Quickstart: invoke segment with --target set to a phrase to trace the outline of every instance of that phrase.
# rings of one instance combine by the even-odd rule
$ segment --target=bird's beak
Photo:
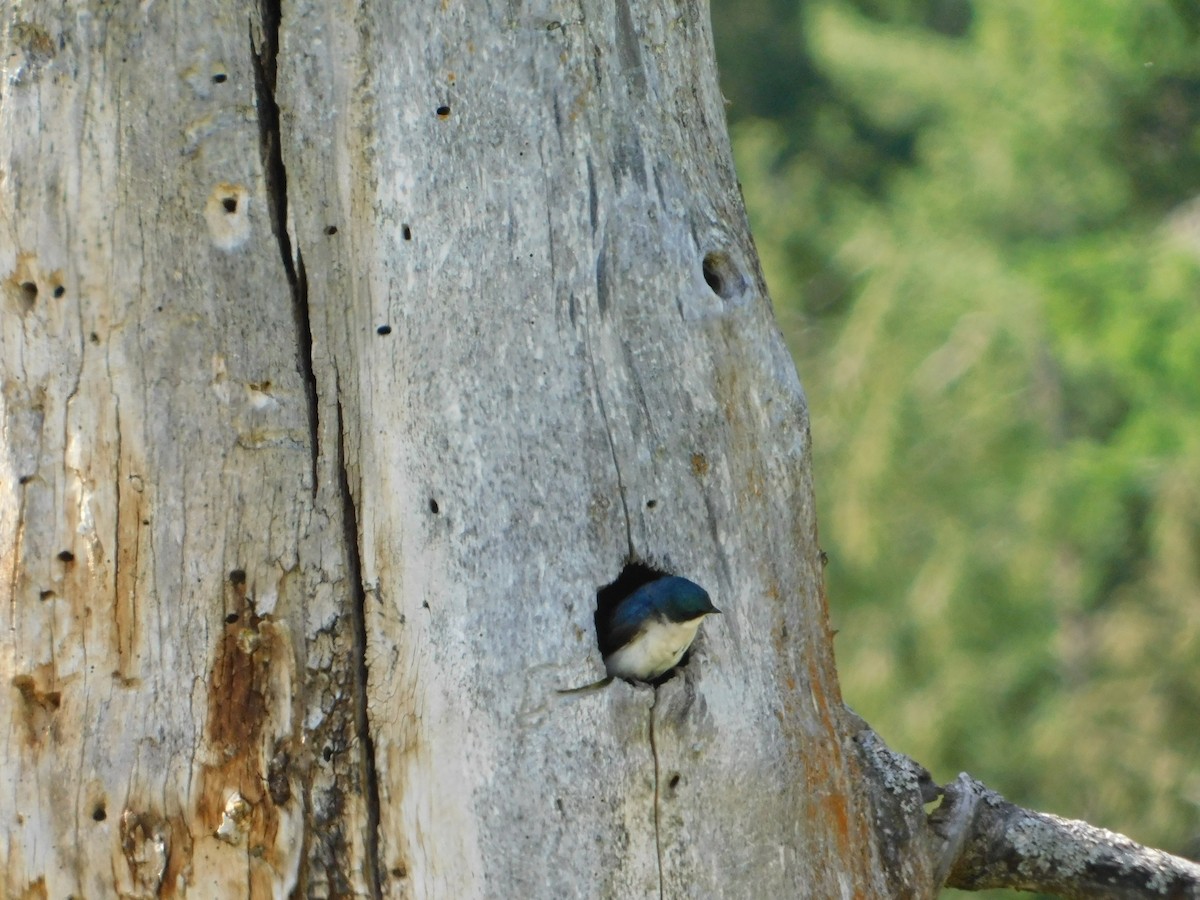
[[[714,607],[709,611],[708,615],[709,614],[723,614],[722,611]]]

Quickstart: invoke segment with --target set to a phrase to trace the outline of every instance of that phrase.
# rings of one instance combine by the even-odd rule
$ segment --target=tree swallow
[[[721,613],[713,605],[707,592],[697,584],[679,576],[662,576],[642,585],[616,604],[607,617],[597,616],[598,642],[609,678],[618,677],[626,680],[652,682],[676,666],[693,641],[704,616]]]

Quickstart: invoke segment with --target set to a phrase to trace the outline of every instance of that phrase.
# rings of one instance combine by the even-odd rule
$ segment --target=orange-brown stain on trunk
[[[37,751],[48,741],[52,746],[58,743],[58,724],[56,715],[62,703],[62,692],[48,687],[56,680],[52,666],[44,664],[31,674],[27,673],[14,676],[11,681],[11,688],[15,689],[20,699],[17,709],[17,717],[23,723],[27,747]]]
[[[49,896],[44,877],[40,877],[34,881],[29,883],[14,900],[49,900]]]
[[[140,473],[145,468],[131,457],[128,448],[122,446],[118,475],[116,534],[116,565],[113,601],[113,638],[116,660],[114,675],[122,684],[134,680],[140,673],[136,664],[142,614],[138,607],[140,570],[144,547],[149,539],[150,505],[145,483]]]
[[[179,896],[179,889],[186,879],[187,865],[192,855],[192,837],[182,816],[166,817],[144,808],[131,798],[120,818],[119,829],[121,851],[129,871],[129,876],[138,894],[150,894],[163,900]]]
[[[257,616],[246,596],[245,573],[233,572],[229,581],[238,612],[227,615],[208,682],[207,743],[218,763],[204,767],[196,814],[196,826],[212,836],[222,824],[230,798],[237,793],[248,806],[248,814],[239,814],[239,839],[230,842],[242,845],[249,858],[250,896],[258,896],[259,887],[269,892],[270,873],[263,870],[263,863],[273,872],[281,872],[286,863],[275,843],[280,819],[276,798],[292,803],[290,793],[271,787],[271,759],[276,753],[276,735],[265,734],[273,721],[272,711],[281,698],[274,696],[274,666],[290,668],[290,644],[281,627],[268,618]]]

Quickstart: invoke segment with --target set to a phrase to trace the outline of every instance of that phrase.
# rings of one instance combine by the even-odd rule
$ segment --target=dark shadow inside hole
[[[385,324],[377,327],[376,333],[381,336],[385,336],[391,334],[393,328],[389,325]]]
[[[719,296],[723,295],[724,287],[720,272],[716,265],[712,262],[712,254],[708,254],[704,259],[703,264],[703,277],[710,288]]]
[[[451,111],[449,105],[442,105],[437,108],[436,113],[439,118],[445,118],[449,116]]]
[[[20,300],[23,312],[27,312],[32,309],[36,302],[38,291],[37,285],[29,280],[20,284]]]
[[[212,81],[219,84],[224,83],[227,79],[227,75],[223,73],[217,73],[212,76]]]
[[[59,285],[54,288],[53,295],[56,298],[60,298],[65,295],[66,290],[63,285]]]
[[[106,820],[107,816],[105,805],[102,800],[101,802],[97,803],[93,810],[92,815],[93,820],[97,822],[101,822]]]
[[[703,259],[702,270],[704,280],[713,292],[723,300],[731,300],[742,294],[746,287],[746,279],[728,254],[714,251],[706,254]]]
[[[222,205],[227,213],[233,213],[237,211],[238,205],[238,200],[234,197],[225,197],[222,201]]]
[[[598,645],[602,656],[606,657],[618,648],[611,635],[612,629],[611,624],[616,609],[621,602],[643,586],[671,574],[641,561],[630,559],[614,581],[598,589],[596,594],[597,604],[594,616]],[[649,683],[658,686],[673,678],[687,663],[691,653],[690,647],[684,654],[677,665]]]
[[[407,223],[402,226],[402,236],[405,241],[412,241],[412,232],[410,227]]]
[[[436,499],[431,498],[429,501],[429,509],[431,513],[435,514],[439,514],[439,505]]]

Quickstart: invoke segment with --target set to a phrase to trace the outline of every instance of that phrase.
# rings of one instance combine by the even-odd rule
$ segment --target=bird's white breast
[[[679,623],[655,621],[641,634],[606,658],[605,663],[608,673],[613,676],[637,680],[653,680],[675,666],[692,642],[704,617],[700,617],[690,621]]]

